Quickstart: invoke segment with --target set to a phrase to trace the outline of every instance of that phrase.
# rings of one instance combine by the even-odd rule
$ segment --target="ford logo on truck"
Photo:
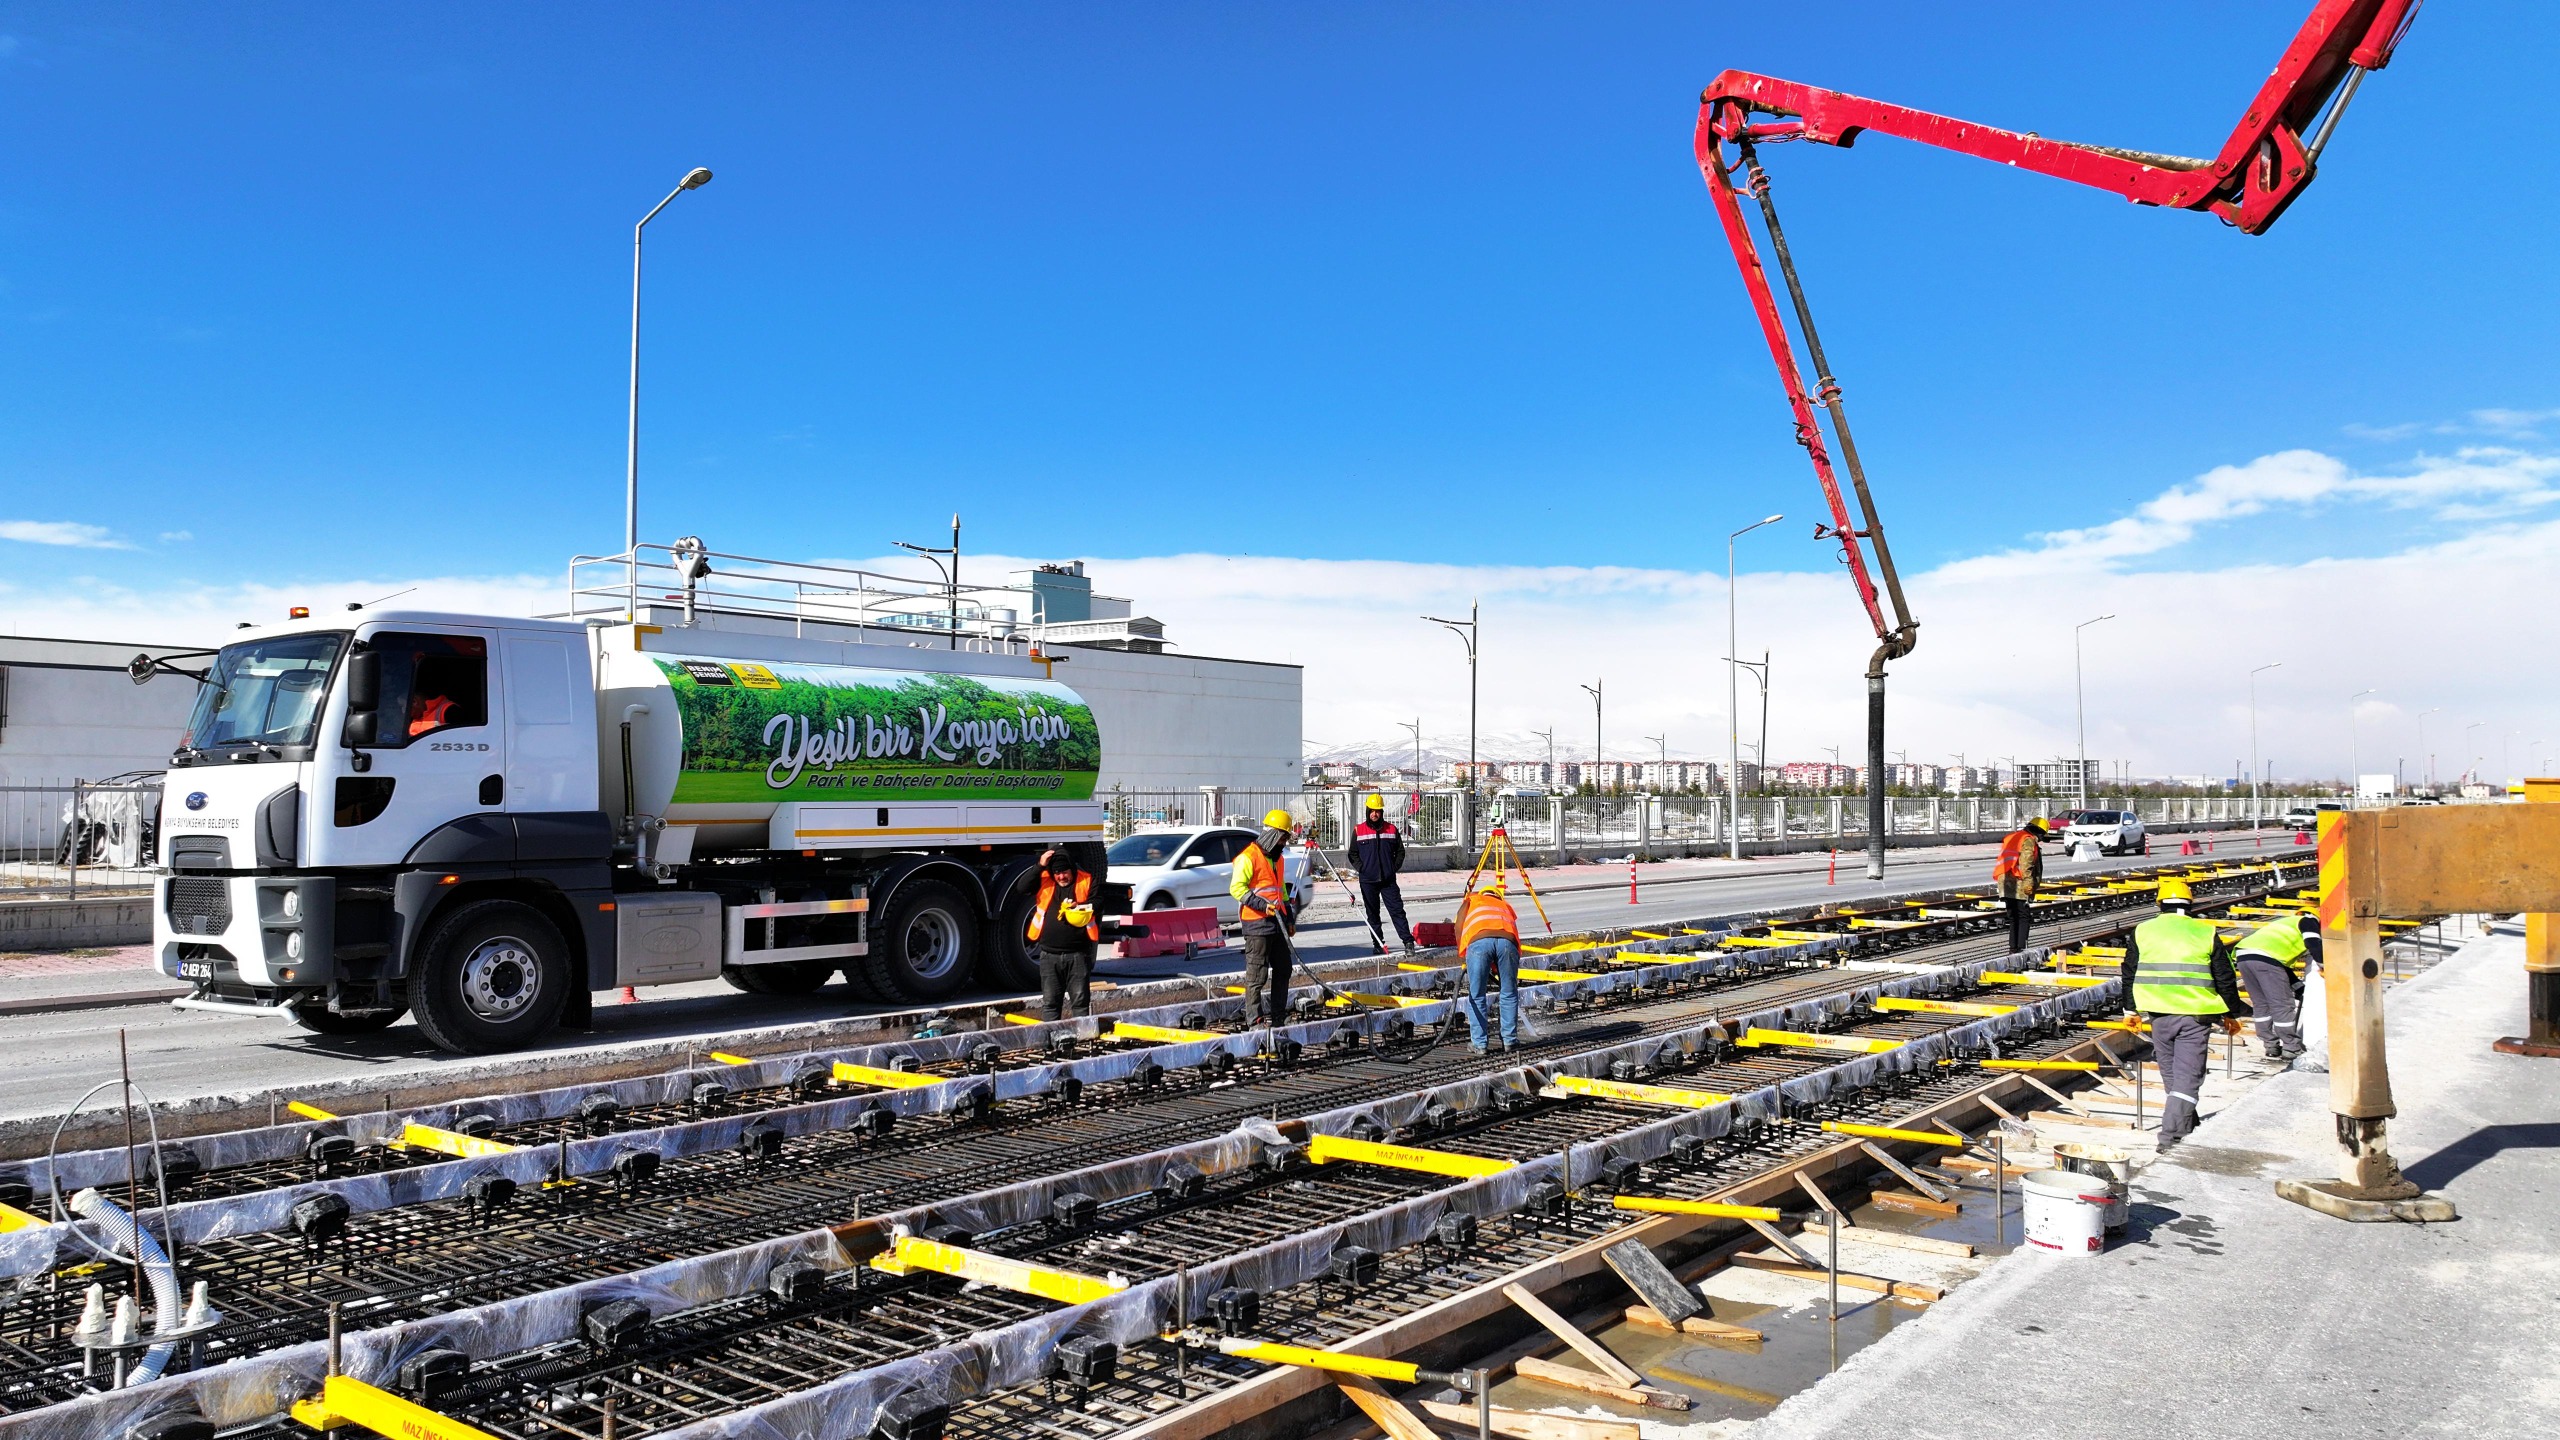
[[[206,792],[190,792],[185,798],[185,807],[192,811],[202,810],[209,801]]]

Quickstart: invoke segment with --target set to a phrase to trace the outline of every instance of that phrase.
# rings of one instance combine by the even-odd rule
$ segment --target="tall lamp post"
[[[635,224],[632,289],[626,479],[627,618],[637,622],[637,463],[642,245],[644,227],[681,193],[702,187],[714,177],[708,168],[696,167],[688,172],[673,190]]]
[[[1422,725],[1419,717],[1413,722],[1398,722],[1400,726],[1412,732],[1414,738],[1416,762],[1415,767],[1416,776],[1415,785],[1418,790],[1425,779],[1423,764]]]
[[[2466,779],[2476,780],[2476,771],[2482,758],[2471,738],[2471,732],[2484,727],[2487,722],[2471,722],[2465,729],[2465,748],[2473,750],[2474,754],[2466,763]]]
[[[2075,708],[2078,737],[2078,762],[2075,774],[2075,808],[2085,809],[2087,804],[2084,687],[2082,677],[2082,653],[2081,632],[2092,625],[2115,618],[2112,612],[2080,623],[2074,627]]]
[[[2431,792],[2437,787],[2432,753],[2427,750],[2424,735],[2424,727],[2427,716],[2440,712],[2443,707],[2437,705],[2419,713],[2416,720],[2417,727],[2418,747],[2426,765],[2427,785]]]
[[[2260,828],[2262,809],[2260,797],[2257,714],[2255,695],[2255,675],[2281,666],[2282,662],[2271,662],[2248,672],[2250,716],[2250,742],[2251,828],[2253,832]]]
[[[1738,680],[1740,665],[1738,658],[1738,598],[1735,562],[1735,544],[1741,536],[1757,529],[1783,520],[1783,514],[1774,514],[1728,534],[1728,703],[1729,735],[1728,800],[1729,857],[1737,860],[1741,857],[1739,823],[1739,759]],[[1765,751],[1765,707],[1766,683],[1763,677],[1764,713],[1763,747]],[[1757,762],[1765,768],[1766,758],[1763,752]]]
[[[2350,696],[2347,703],[2351,747],[2350,754],[2349,794],[2351,799],[2361,793],[2360,749],[2355,715],[2357,702],[2364,697],[2379,692],[2374,688],[2367,688]]]
[[[1461,827],[1461,845],[1471,850],[1475,845],[1475,823],[1477,774],[1477,726],[1479,602],[1471,600],[1469,620],[1462,622],[1425,615],[1420,618],[1443,626],[1459,637],[1465,645],[1469,675],[1469,732],[1467,778]]]
[[[1593,783],[1596,794],[1599,773],[1605,766],[1605,752],[1603,742],[1603,692],[1605,678],[1580,687],[1593,697],[1595,708],[1595,760]]]
[[[1529,732],[1545,741],[1547,754],[1545,778],[1546,786],[1552,792],[1560,783],[1555,767],[1553,729],[1546,730]]]
[[[961,544],[961,519],[955,512],[951,523],[952,539],[948,547],[928,547],[902,541],[893,542],[899,547],[924,556],[934,562],[946,581],[948,613],[947,625],[950,649],[957,650],[957,602]],[[948,557],[947,570],[943,564],[943,557]]]

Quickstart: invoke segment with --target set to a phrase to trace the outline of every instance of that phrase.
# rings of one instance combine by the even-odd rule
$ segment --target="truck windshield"
[[[346,638],[342,633],[305,633],[260,639],[223,647],[209,669],[175,760],[180,765],[253,746],[263,751],[311,745],[328,679]]]

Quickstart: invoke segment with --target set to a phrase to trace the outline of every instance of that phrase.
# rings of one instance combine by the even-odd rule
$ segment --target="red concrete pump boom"
[[[1725,71],[1701,94],[1694,150],[1794,414],[1798,442],[1806,448],[1832,517],[1817,537],[1835,539],[1880,643],[1869,665],[1869,879],[1883,877],[1883,686],[1886,662],[1911,653],[1916,632],[1829,366],[1790,256],[1756,146],[1799,139],[1848,149],[1866,131],[1878,132],[2119,193],[2138,204],[2211,211],[2249,235],[2267,230],[2315,176],[2317,160],[2365,74],[2385,67],[2423,0],[2320,0],[2214,159],[2197,159],[2041,138],[1743,71]],[[1735,168],[1744,171],[1784,279],[1816,383],[1809,391],[1740,203]],[[1852,518],[1814,409],[1817,401],[1827,413],[1859,507]]]

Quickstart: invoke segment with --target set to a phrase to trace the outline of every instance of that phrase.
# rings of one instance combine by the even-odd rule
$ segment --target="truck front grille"
[[[218,878],[179,876],[171,878],[167,904],[168,917],[173,928],[182,934],[211,935],[227,932],[232,916],[228,882]]]

